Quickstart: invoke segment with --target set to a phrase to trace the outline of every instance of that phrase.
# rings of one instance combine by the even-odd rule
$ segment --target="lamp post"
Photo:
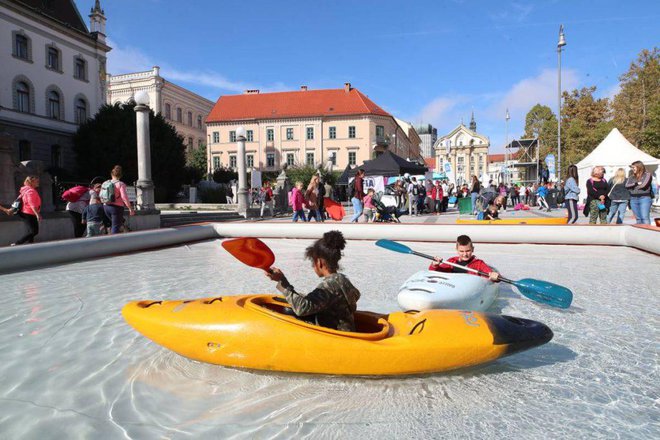
[[[136,105],[134,109],[136,113],[138,166],[137,197],[137,209],[141,211],[155,209],[154,200],[154,187],[151,176],[150,141],[149,118],[149,95],[144,91],[140,91],[135,96]]]
[[[238,205],[238,213],[247,218],[247,211],[249,206],[247,184],[245,148],[246,136],[246,132],[245,127],[241,126],[236,129],[237,155],[238,181],[237,199]]]
[[[207,136],[207,181],[212,181],[213,179],[212,175],[213,171],[212,165],[211,144],[211,136],[209,133]]]
[[[558,58],[558,124],[557,147],[558,152],[557,159],[557,167],[556,171],[557,175],[557,182],[561,181],[560,177],[561,175],[561,55],[562,49],[566,44],[565,38],[564,36],[563,25],[560,25],[559,38],[557,46]]]
[[[508,184],[510,179],[509,178],[509,163],[508,158],[509,148],[508,127],[510,118],[510,114],[509,113],[508,108],[506,109],[505,122],[506,143],[505,148],[505,162],[506,168],[505,179],[505,184]]]

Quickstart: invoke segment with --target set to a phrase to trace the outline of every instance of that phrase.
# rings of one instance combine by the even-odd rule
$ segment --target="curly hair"
[[[340,231],[329,231],[324,234],[322,238],[318,240],[312,245],[307,248],[304,256],[314,262],[317,259],[322,259],[326,262],[329,272],[336,272],[339,267],[339,261],[342,255],[341,252],[345,247],[346,241]]]

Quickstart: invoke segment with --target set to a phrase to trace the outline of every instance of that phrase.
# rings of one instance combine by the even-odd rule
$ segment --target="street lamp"
[[[238,182],[237,198],[238,204],[238,213],[246,217],[247,217],[247,211],[249,206],[247,184],[245,148],[246,136],[246,130],[243,126],[239,126],[236,130],[237,154]]]
[[[557,147],[558,152],[557,161],[557,167],[556,171],[557,175],[557,182],[561,181],[560,177],[561,175],[561,55],[562,49],[566,44],[563,28],[563,25],[560,25],[559,34],[559,40],[557,45],[558,59],[558,124]]]
[[[134,109],[136,115],[138,166],[137,197],[137,209],[142,211],[155,209],[154,200],[154,186],[151,177],[150,143],[149,114],[150,110],[149,105],[149,94],[145,91],[140,91],[134,97],[136,105]]]
[[[505,148],[505,163],[506,169],[504,183],[508,185],[509,175],[509,163],[508,158],[509,148],[508,127],[510,118],[510,114],[509,113],[508,108],[506,109],[505,122],[506,141]]]

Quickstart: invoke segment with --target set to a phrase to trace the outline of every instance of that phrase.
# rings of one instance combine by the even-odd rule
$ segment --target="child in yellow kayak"
[[[328,231],[320,239],[306,249],[305,257],[311,260],[316,275],[323,278],[322,282],[311,292],[306,295],[296,292],[294,288],[288,281],[281,270],[273,267],[267,275],[271,280],[278,282],[277,289],[283,293],[296,315],[300,317],[311,317],[314,324],[343,331],[355,331],[354,314],[361,293],[353,285],[346,276],[338,272],[341,252],[345,247],[346,243],[342,233],[338,231]]]

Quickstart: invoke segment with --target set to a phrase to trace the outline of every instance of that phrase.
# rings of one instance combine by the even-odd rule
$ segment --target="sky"
[[[618,89],[618,80],[641,50],[660,45],[660,0],[554,0],[544,1],[474,0],[352,0],[284,0],[280,1],[172,0],[100,0],[107,18],[106,36],[112,49],[108,56],[108,73],[117,74],[150,69],[154,64],[161,67],[161,76],[215,102],[221,95],[238,94],[249,88],[270,91],[297,90],[303,84],[312,89],[342,88],[347,81],[393,115],[417,125],[431,123],[442,136],[464,121],[467,126],[473,110],[478,132],[491,138],[491,153],[502,152],[507,137],[506,108],[510,113],[508,139],[522,136],[527,111],[538,102],[557,110],[557,46],[559,27],[563,23],[567,45],[562,53],[562,90],[596,85],[598,97],[613,97]],[[85,19],[95,0],[75,0]]]

